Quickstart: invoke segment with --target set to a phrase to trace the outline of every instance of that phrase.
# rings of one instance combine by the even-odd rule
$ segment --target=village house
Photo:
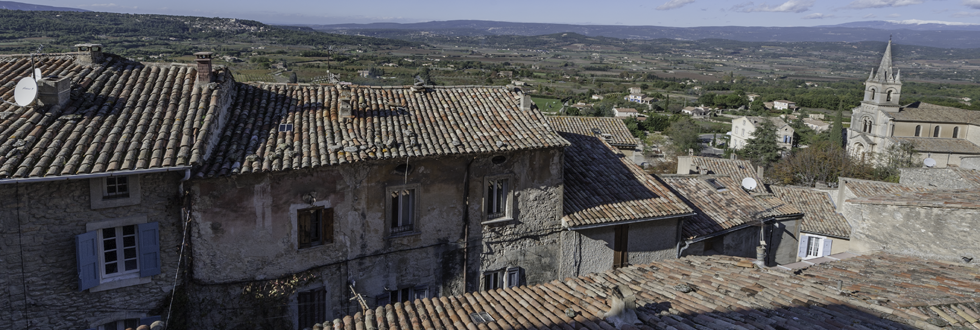
[[[744,116],[732,120],[732,128],[730,140],[731,146],[734,150],[739,150],[748,144],[748,140],[752,139],[754,131],[760,126],[762,121],[767,120],[771,121],[776,126],[777,140],[777,145],[786,150],[788,150],[792,147],[795,130],[785,121],[781,118],[777,117],[767,117]]]
[[[830,124],[819,119],[817,119],[810,117],[812,118],[802,118],[805,125],[816,132],[822,132],[827,130],[830,128]]]
[[[900,102],[902,83],[899,70],[893,69],[890,40],[877,70],[872,69],[865,83],[865,94],[861,105],[852,110],[851,125],[847,130],[848,151],[852,154],[869,157],[873,154],[887,151],[892,146],[899,143],[911,144],[919,161],[928,158],[934,159],[936,167],[946,167],[952,165],[959,165],[962,157],[980,155],[980,112],[919,102],[902,106]]]
[[[695,107],[690,106],[684,107],[681,111],[682,113],[690,116],[693,118],[707,118],[710,113],[710,110],[707,110],[702,107]]]
[[[754,102],[756,99],[757,98],[761,96],[757,94],[747,94],[746,96],[749,102]]]
[[[792,101],[784,100],[775,100],[772,107],[777,110],[795,110],[796,108],[796,103]]]
[[[596,136],[600,137],[607,143],[616,148],[628,158],[632,158],[637,153],[638,141],[631,133],[624,123],[622,119],[611,117],[560,116],[548,116],[547,118],[552,128],[556,131],[564,133],[569,133],[588,136]]]
[[[211,53],[197,53],[198,65],[136,63],[104,52],[99,44],[80,44],[77,52],[33,56],[6,56],[0,63],[0,95],[9,100],[13,94],[13,81],[30,76],[34,65],[42,72],[38,100],[24,107],[0,103],[0,128],[5,137],[0,150],[0,244],[0,257],[5,263],[0,269],[0,293],[9,298],[0,303],[0,329],[123,329],[160,320],[174,287],[184,283],[173,275],[188,265],[179,263],[188,215],[184,188],[192,167],[211,154],[223,123],[221,113],[227,105],[231,76],[226,70],[210,67]]]
[[[623,118],[631,117],[636,118],[639,114],[639,112],[634,108],[620,108],[614,107],[612,110],[614,117],[618,117]]]
[[[774,186],[768,186],[776,197],[799,208],[804,215],[801,221],[799,245],[797,255],[801,261],[805,261],[846,252],[850,250],[850,226],[845,218],[837,211],[831,196],[832,192],[800,187]]]

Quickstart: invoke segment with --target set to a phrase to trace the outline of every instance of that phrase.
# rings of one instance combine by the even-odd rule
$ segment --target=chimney
[[[632,328],[636,324],[641,324],[636,313],[636,308],[635,295],[629,287],[622,285],[618,285],[610,291],[610,310],[606,312],[603,316],[606,321],[613,324],[616,329]]]
[[[71,80],[67,77],[49,77],[38,81],[38,100],[45,106],[63,106],[68,103],[70,98]]]
[[[531,99],[530,95],[521,93],[520,106],[520,110],[523,111],[530,111],[533,104],[533,102]]]
[[[757,175],[759,179],[763,179],[764,177],[764,167],[762,166],[758,166],[757,169]]]
[[[193,54],[196,58],[195,60],[197,63],[198,81],[204,83],[209,83],[213,81],[212,68],[212,52],[198,52]]]
[[[77,49],[78,57],[78,61],[84,64],[98,64],[103,62],[104,58],[102,51],[102,44],[76,44],[75,46]]]

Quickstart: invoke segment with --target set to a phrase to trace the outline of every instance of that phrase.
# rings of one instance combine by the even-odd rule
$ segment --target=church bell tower
[[[892,65],[892,58],[891,51],[892,43],[890,38],[877,72],[873,68],[865,84],[865,94],[862,104],[870,110],[876,108],[882,111],[889,112],[898,112],[900,105],[899,101],[900,97],[902,84],[900,78],[900,72],[895,70]]]

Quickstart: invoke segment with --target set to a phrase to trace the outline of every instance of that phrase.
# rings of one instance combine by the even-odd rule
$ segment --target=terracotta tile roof
[[[608,224],[625,221],[678,216],[693,212],[683,201],[659,181],[622,154],[619,150],[611,146],[598,137],[562,132],[561,136],[571,142],[571,146],[565,149],[564,166],[564,211],[563,224],[569,228]]]
[[[746,160],[737,160],[696,156],[692,156],[692,170],[703,169],[707,169],[708,174],[728,176],[740,183],[742,179],[750,177],[761,183],[762,182],[750,161]]]
[[[770,186],[770,188],[775,195],[782,200],[797,207],[803,212],[804,216],[802,220],[801,231],[807,233],[848,239],[850,235],[850,227],[847,221],[836,209],[828,192],[796,187]]]
[[[965,139],[941,138],[915,137],[892,137],[895,141],[911,143],[914,147],[914,151],[920,152],[953,153],[970,154],[980,154],[980,146]]]
[[[417,92],[411,87],[383,87],[316,85],[240,84],[230,112],[228,125],[214,154],[198,175],[218,176],[242,173],[287,170],[348,163],[377,159],[436,156],[455,154],[489,153],[541,148],[565,147],[569,143],[552,131],[541,112],[520,110],[519,94],[497,87],[436,87]],[[349,111],[353,119],[340,118],[342,111]],[[291,125],[292,131],[279,131],[280,125]]]
[[[976,187],[980,189],[980,170],[967,169],[955,167],[951,167],[963,180],[972,184]]]
[[[878,194],[878,195],[848,199],[847,201],[853,203],[910,206],[937,207],[966,208],[980,208],[980,201],[977,190],[932,190],[930,191],[910,191]]]
[[[572,330],[731,329],[898,329],[931,328],[936,324],[949,327],[978,327],[976,314],[980,312],[980,287],[976,286],[978,271],[971,267],[882,254],[858,257],[813,266],[796,274],[755,268],[746,259],[725,256],[691,257],[617,269],[601,273],[537,285],[468,293],[456,296],[423,299],[385,305],[323,323],[325,329],[345,330],[366,329],[405,329],[490,330],[525,329]],[[637,324],[617,326],[616,320],[605,316],[613,303],[614,288],[632,291],[635,298]],[[491,317],[486,323],[473,321],[472,314],[482,312]]]
[[[572,133],[590,136],[608,134],[612,137],[606,140],[609,144],[617,147],[636,148],[637,142],[621,118],[605,117],[562,116],[549,116],[548,121],[553,129],[560,132]],[[594,130],[599,130],[596,134]]]
[[[976,111],[938,105],[921,102],[915,102],[901,108],[898,113],[885,113],[885,115],[892,117],[895,121],[914,122],[930,122],[959,123],[980,125],[980,111]]]
[[[681,196],[694,210],[696,215],[684,223],[684,239],[692,239],[713,234],[740,226],[753,224],[760,220],[778,217],[802,217],[801,211],[791,204],[783,201],[771,195],[764,195],[754,196],[742,189],[740,183],[729,177],[723,176],[662,176],[663,180]],[[714,180],[721,189],[717,188],[707,180]]]
[[[860,198],[884,194],[918,191],[930,191],[931,189],[916,187],[906,186],[896,183],[855,179],[843,178],[844,182],[844,186],[854,194],[856,198]]]
[[[62,108],[34,105],[23,108],[0,103],[0,179],[70,175],[193,165],[199,158],[208,129],[214,122],[204,119],[213,116],[216,88],[196,85],[196,68],[182,65],[151,65],[128,61],[107,53],[103,63],[94,65],[80,65],[71,54],[37,56],[37,66],[45,76],[69,77],[71,81],[70,101]],[[27,76],[31,70],[30,58],[25,56],[0,57],[0,96],[7,100],[13,99],[12,85],[20,78]]]

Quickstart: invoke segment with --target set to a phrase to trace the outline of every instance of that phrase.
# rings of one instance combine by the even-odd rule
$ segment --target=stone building
[[[746,146],[749,140],[753,138],[753,134],[758,127],[760,127],[762,121],[768,119],[773,123],[777,131],[777,145],[786,150],[792,148],[795,131],[788,123],[781,118],[777,117],[764,118],[764,117],[743,116],[732,121],[733,124],[730,139],[731,147],[736,150],[740,150]]]
[[[771,186],[769,187],[778,198],[799,208],[804,215],[801,221],[799,245],[797,255],[802,261],[850,251],[850,226],[846,219],[838,212],[831,198],[831,192],[801,187]]]
[[[548,116],[547,118],[551,127],[556,131],[587,136],[599,136],[608,144],[616,148],[628,158],[632,159],[635,153],[637,153],[638,141],[632,134],[624,123],[621,118],[601,117],[571,116]]]
[[[30,75],[34,65],[42,72],[38,100],[24,107],[0,103],[0,130],[5,137],[0,144],[0,236],[0,296],[0,329],[44,328],[49,329],[121,329],[150,323],[161,318],[174,287],[183,284],[173,276],[187,265],[178,263],[187,215],[181,188],[190,175],[189,170],[212,150],[216,130],[221,129],[220,112],[226,105],[223,95],[231,76],[222,70],[201,70],[201,66],[173,64],[161,65],[132,62],[114,55],[102,53],[100,44],[82,44],[78,52],[34,56],[9,56],[0,61],[0,96],[11,100],[14,81]]]
[[[864,98],[860,106],[852,110],[851,126],[847,130],[847,148],[850,153],[864,157],[872,157],[877,153],[886,152],[892,146],[898,143],[907,143],[912,145],[918,159],[933,158],[937,167],[945,167],[949,165],[959,165],[962,157],[980,155],[980,112],[919,102],[902,106],[900,102],[902,83],[899,71],[893,68],[890,39],[877,71],[873,69],[865,83],[865,91]]]
[[[375,87],[312,85],[238,84],[228,124],[214,154],[192,179],[194,281],[212,289],[235,283],[261,283],[304,275],[307,280],[289,298],[287,317],[299,328],[308,327],[319,317],[357,312],[362,306],[351,299],[355,293],[370,307],[420,298],[459,294],[470,291],[544,282],[557,277],[562,187],[561,159],[567,142],[550,129],[542,113],[531,109],[528,95],[494,87]],[[201,317],[198,327],[209,328],[246,326],[251,309],[213,309]],[[228,306],[248,305],[226,299]],[[219,323],[228,320],[239,320],[237,324]]]

